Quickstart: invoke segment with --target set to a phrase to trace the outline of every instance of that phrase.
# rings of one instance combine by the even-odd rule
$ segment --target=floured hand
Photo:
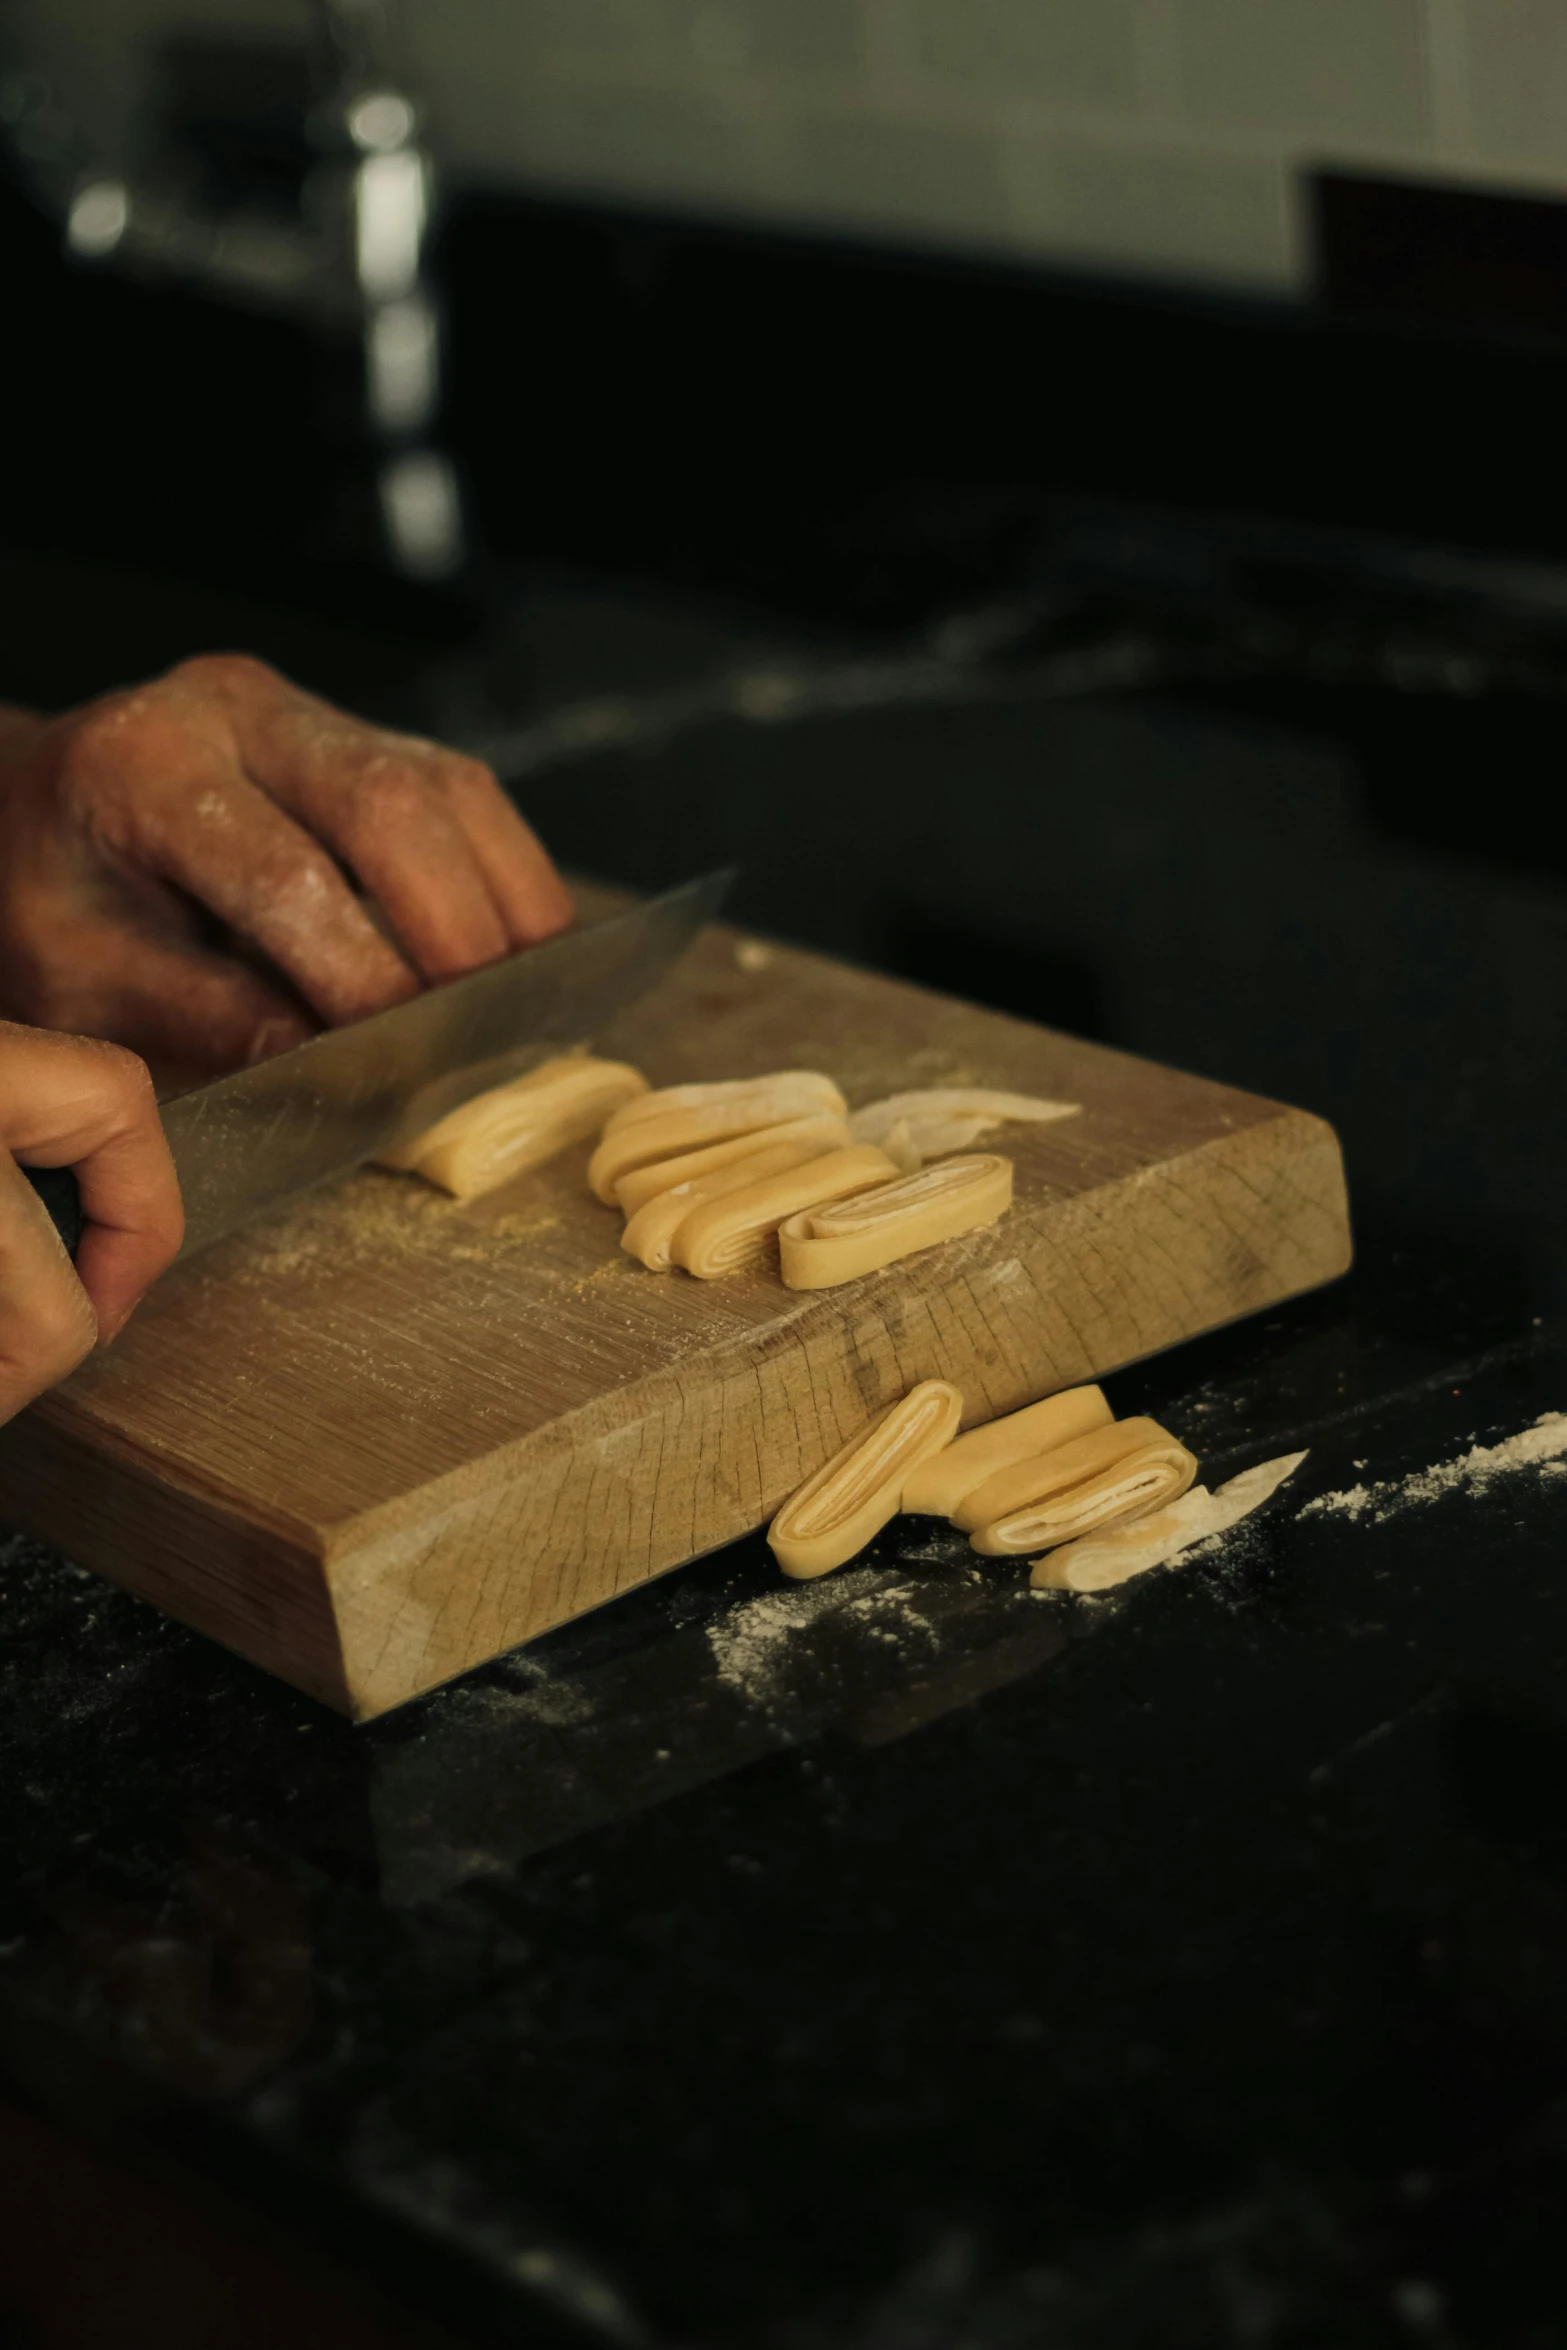
[[[191,1080],[268,1056],[326,1026],[365,1016],[438,981],[555,934],[570,922],[570,899],[541,846],[482,764],[436,744],[362,723],[296,688],[261,662],[239,655],[207,655],[53,720],[0,712],[0,1011],[19,1020],[106,1037]]]

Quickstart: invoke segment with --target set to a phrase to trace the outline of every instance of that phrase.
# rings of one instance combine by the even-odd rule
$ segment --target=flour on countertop
[[[886,1568],[863,1564],[799,1586],[766,1593],[737,1607],[707,1628],[707,1637],[721,1681],[747,1701],[765,1711],[787,1696],[796,1639],[830,1616],[843,1616],[868,1639],[897,1646],[911,1631],[927,1646],[935,1637],[934,1630],[913,1604],[914,1589],[903,1583],[886,1584]]]
[[[1484,1493],[1497,1477],[1535,1466],[1548,1475],[1567,1475],[1567,1414],[1548,1412],[1511,1437],[1491,1446],[1473,1446],[1465,1453],[1397,1479],[1365,1484],[1319,1496],[1304,1506],[1302,1516],[1324,1514],[1377,1523],[1408,1507],[1429,1503],[1461,1489]]]

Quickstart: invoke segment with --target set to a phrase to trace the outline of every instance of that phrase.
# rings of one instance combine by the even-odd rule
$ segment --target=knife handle
[[[74,1263],[82,1235],[83,1217],[78,1180],[70,1166],[50,1167],[22,1166],[21,1171],[45,1208],[63,1245]]]

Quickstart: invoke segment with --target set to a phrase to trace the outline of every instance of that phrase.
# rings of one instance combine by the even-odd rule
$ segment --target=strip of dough
[[[954,1524],[970,1533],[1038,1502],[1042,1502],[1103,1471],[1150,1444],[1174,1442],[1157,1423],[1143,1416],[1105,1425],[999,1470],[963,1495],[949,1513]]]
[[[799,1167],[698,1206],[680,1226],[671,1245],[674,1261],[702,1279],[711,1279],[738,1272],[765,1255],[770,1237],[784,1220],[802,1210],[878,1184],[893,1171],[884,1153],[866,1145],[826,1153]]]
[[[1004,1122],[1046,1122],[1079,1113],[1080,1104],[977,1087],[944,1087],[901,1092],[862,1106],[850,1115],[853,1139],[883,1146],[906,1173],[915,1171],[928,1160],[968,1149],[985,1134]]]
[[[974,1428],[917,1466],[905,1488],[901,1506],[906,1513],[951,1516],[962,1499],[995,1473],[1023,1459],[1034,1458],[1113,1421],[1110,1407],[1098,1385],[1090,1385],[1058,1392],[1026,1408]]]
[[[922,1381],[876,1421],[870,1431],[849,1442],[788,1501],[770,1526],[767,1539],[782,1570],[796,1580],[824,1575],[860,1552],[896,1514],[905,1477],[925,1455],[945,1445],[956,1430],[962,1411],[961,1391],[945,1381]]]
[[[621,1178],[638,1168],[693,1152],[713,1143],[754,1132],[804,1116],[843,1115],[842,1098],[828,1080],[802,1072],[804,1083],[788,1072],[783,1080],[764,1080],[708,1104],[652,1110],[632,1121],[611,1120],[589,1165],[589,1184],[601,1200],[613,1205]],[[646,1101],[655,1103],[660,1097],[648,1094]]]
[[[1012,1202],[1012,1162],[993,1154],[945,1159],[912,1175],[901,1175],[841,1207],[797,1214],[779,1231],[782,1277],[788,1286],[804,1290],[834,1286],[999,1219]]]
[[[616,1188],[616,1199],[628,1217],[665,1191],[723,1170],[755,1151],[789,1142],[803,1142],[821,1153],[850,1145],[847,1123],[841,1116],[823,1114],[792,1120],[709,1145],[671,1160],[661,1160],[622,1176]]]
[[[646,1091],[646,1080],[631,1066],[577,1054],[553,1058],[525,1076],[472,1098],[412,1141],[383,1154],[378,1164],[415,1172],[461,1199],[473,1198],[550,1159],[569,1146],[597,1134],[617,1106]]]
[[[1197,1461],[1182,1445],[1147,1421],[1152,1437],[1091,1475],[1056,1484],[1052,1490],[982,1523],[971,1535],[971,1546],[983,1555],[1005,1557],[1040,1551],[1074,1540],[1115,1521],[1140,1516],[1171,1503],[1190,1486],[1197,1472]],[[964,1515],[977,1508],[980,1496],[971,1496],[960,1506]],[[989,1483],[994,1486],[1015,1472],[1007,1471]],[[1094,1444],[1095,1437],[1076,1440],[1085,1447]]]
[[[827,1146],[800,1140],[752,1150],[701,1177],[686,1180],[647,1199],[630,1218],[621,1237],[621,1248],[655,1272],[671,1270],[673,1237],[697,1205],[824,1155]],[[751,1138],[761,1144],[769,1139],[765,1135]]]
[[[1170,1505],[1131,1523],[1066,1544],[1035,1562],[1030,1578],[1031,1586],[1091,1593],[1110,1589],[1160,1565],[1172,1563],[1198,1543],[1224,1533],[1265,1502],[1307,1457],[1304,1450],[1268,1461],[1238,1475],[1213,1492],[1196,1485]]]
[[[757,1124],[778,1123],[791,1117],[821,1113],[847,1115],[847,1105],[837,1085],[823,1073],[809,1070],[786,1070],[737,1079],[685,1084],[651,1090],[612,1119],[606,1132],[617,1132],[640,1118],[687,1112],[720,1111],[738,1104],[748,1112],[758,1108]]]

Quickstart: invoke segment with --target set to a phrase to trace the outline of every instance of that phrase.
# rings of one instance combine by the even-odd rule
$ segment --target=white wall
[[[1567,0],[400,0],[403,47],[428,103],[436,145],[461,172],[548,191],[637,199],[694,215],[764,221],[1287,294],[1303,280],[1297,177],[1304,164],[1334,162],[1567,192]],[[300,0],[10,0],[19,21],[76,51],[110,113],[136,79],[114,56],[139,26],[204,23],[297,26]]]

